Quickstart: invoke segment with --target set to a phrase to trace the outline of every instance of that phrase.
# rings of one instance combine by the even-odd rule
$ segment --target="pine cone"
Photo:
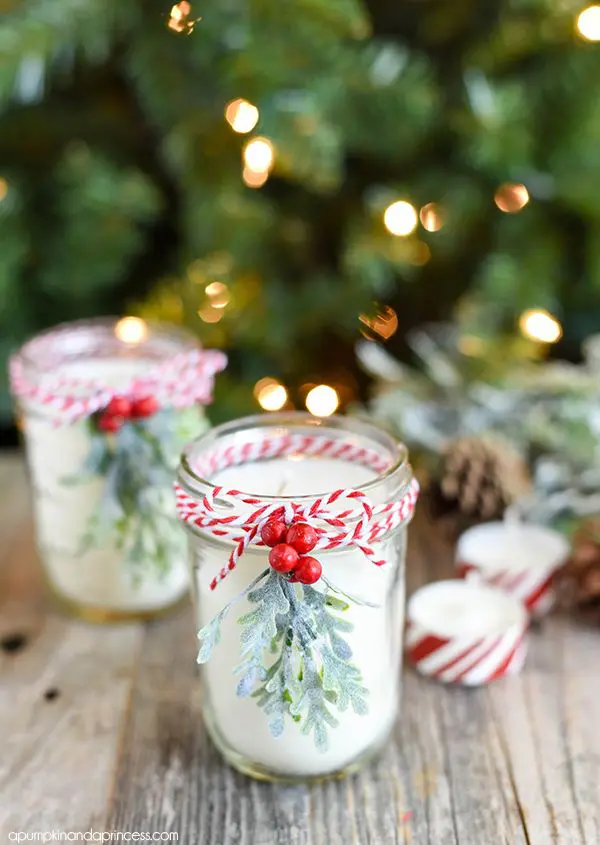
[[[467,436],[452,441],[445,450],[440,478],[433,490],[434,510],[438,515],[454,513],[472,522],[488,521],[500,518],[509,504],[530,490],[530,478],[526,463],[510,443],[498,437],[488,436]]]
[[[585,614],[592,617],[600,624],[600,515],[595,515],[584,520],[578,527],[573,537],[573,544],[571,556],[557,576],[557,585],[564,603],[581,611]]]

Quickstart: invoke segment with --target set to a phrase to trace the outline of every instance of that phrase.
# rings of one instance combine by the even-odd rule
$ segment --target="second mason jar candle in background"
[[[242,771],[258,777],[292,780],[326,776],[354,769],[384,744],[397,715],[404,604],[405,529],[417,495],[405,448],[373,426],[338,417],[319,420],[304,414],[278,414],[237,421],[213,430],[187,447],[179,471],[178,508],[188,531],[198,627],[200,631],[205,718],[212,737],[227,759]]]
[[[188,582],[182,542],[172,503],[171,482],[180,449],[185,440],[207,426],[201,405],[210,402],[214,375],[226,365],[223,353],[201,350],[193,337],[167,325],[153,325],[136,318],[107,318],[61,325],[28,341],[11,360],[11,384],[24,437],[33,488],[38,546],[51,591],[72,611],[94,621],[150,615],[175,603],[187,592]]]

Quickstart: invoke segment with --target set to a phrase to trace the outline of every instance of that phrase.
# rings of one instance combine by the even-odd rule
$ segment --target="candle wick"
[[[284,476],[277,490],[276,491],[276,495],[283,495],[286,488],[288,484],[288,478]]]

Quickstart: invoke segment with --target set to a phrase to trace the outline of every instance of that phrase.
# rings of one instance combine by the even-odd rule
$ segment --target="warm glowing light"
[[[223,316],[223,311],[221,306],[215,308],[211,303],[209,305],[198,310],[198,315],[202,321],[211,324],[219,322]]]
[[[421,223],[426,230],[430,232],[437,232],[443,227],[444,221],[439,206],[435,203],[431,202],[422,207],[419,213],[419,216]]]
[[[114,332],[117,339],[124,343],[133,345],[143,342],[148,336],[148,327],[144,320],[140,318],[129,316],[121,319],[115,324]]]
[[[418,218],[415,208],[408,202],[401,200],[395,202],[388,206],[384,213],[384,224],[390,233],[397,236],[407,236],[411,234],[417,226]]]
[[[211,282],[206,286],[205,291],[210,300],[210,306],[213,308],[221,309],[226,307],[230,300],[229,288],[224,283],[218,282]]]
[[[191,33],[195,25],[202,18],[190,19],[192,8],[191,4],[185,0],[180,0],[182,1],[172,6],[169,19],[167,23],[168,28],[174,31]]]
[[[385,306],[376,316],[360,315],[359,320],[374,334],[385,340],[389,339],[398,330],[398,318],[394,309],[389,306]]]
[[[309,412],[315,416],[325,417],[333,414],[339,406],[339,399],[337,391],[333,388],[324,384],[313,387],[306,396],[305,404]]]
[[[600,41],[600,5],[595,4],[588,7],[581,11],[576,20],[576,28],[581,37],[589,41]]]
[[[4,200],[8,192],[8,183],[5,179],[0,177],[0,201]]]
[[[288,396],[286,388],[280,383],[274,379],[267,377],[258,381],[254,388],[254,395],[260,405],[264,410],[271,411],[276,411],[281,409],[287,401]]]
[[[560,323],[554,316],[544,309],[531,309],[524,312],[519,319],[519,326],[523,335],[529,339],[545,343],[555,343],[562,337],[562,328]]]
[[[517,183],[503,183],[497,190],[494,196],[494,202],[501,211],[508,213],[516,213],[525,207],[531,198],[525,185]]]
[[[225,109],[225,118],[235,132],[242,134],[250,132],[256,125],[259,119],[259,109],[251,103],[241,98],[229,102]]]
[[[245,166],[242,174],[242,178],[247,187],[254,188],[261,188],[266,182],[269,175],[269,171],[261,172],[257,172]]]
[[[424,241],[417,240],[413,247],[410,257],[410,262],[416,266],[423,266],[428,263],[431,257],[431,251],[428,245]]]
[[[261,137],[257,137],[248,141],[244,149],[243,155],[246,168],[257,173],[267,173],[271,170],[274,160],[274,149],[272,144],[267,138]]]

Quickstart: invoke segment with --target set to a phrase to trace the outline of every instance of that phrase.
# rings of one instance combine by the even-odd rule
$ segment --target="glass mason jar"
[[[352,419],[337,417],[320,419],[298,412],[249,417],[215,428],[190,444],[183,453],[178,476],[179,512],[188,533],[197,628],[201,645],[203,711],[208,731],[225,758],[240,771],[258,778],[292,782],[347,773],[359,767],[385,744],[398,712],[404,614],[406,529],[417,494],[405,447],[374,426]],[[347,493],[360,489],[375,507],[410,500],[410,508],[388,529],[385,525],[371,544],[372,558],[354,544],[308,550],[322,567],[322,576],[314,583],[300,577],[279,574],[269,564],[270,549],[253,538],[233,567],[230,556],[237,543],[236,524],[263,507],[285,511],[284,525],[298,509],[312,513],[323,495],[343,488]],[[352,496],[327,504],[328,514],[353,507]],[[229,528],[214,530],[214,517],[231,516]],[[310,526],[336,532],[336,527],[309,517]],[[359,507],[344,525],[355,527],[362,511]],[[282,539],[289,549],[291,534]],[[198,517],[208,500],[210,509]]]
[[[65,324],[38,335],[23,345],[10,362],[11,384],[17,407],[17,420],[24,436],[33,492],[39,552],[51,591],[69,610],[94,622],[150,616],[177,603],[189,589],[185,552],[172,501],[172,475],[184,442],[208,426],[198,402],[208,401],[214,373],[224,365],[221,353],[199,351],[195,338],[176,329],[130,317],[119,320],[107,318]],[[174,380],[198,375],[199,362],[206,368],[205,395],[184,396],[179,390],[176,403],[171,404]]]

